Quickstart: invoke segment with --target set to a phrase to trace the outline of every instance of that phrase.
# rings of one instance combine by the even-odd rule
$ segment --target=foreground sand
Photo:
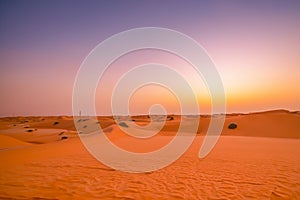
[[[226,122],[222,136],[213,150],[206,158],[199,160],[198,153],[210,118],[202,117],[197,136],[193,144],[185,154],[173,164],[156,172],[138,174],[126,173],[114,170],[100,163],[91,156],[83,146],[77,134],[71,117],[2,118],[0,134],[0,198],[27,199],[37,198],[46,199],[300,199],[300,139],[300,117],[299,113],[290,113],[286,111],[274,111],[247,115],[230,115],[226,117]],[[173,120],[168,121],[162,132],[152,139],[151,143],[140,145],[135,141],[123,136],[120,130],[109,117],[100,119],[100,123],[105,129],[108,136],[117,144],[130,150],[140,152],[160,147],[172,139],[172,134],[178,125],[179,117],[175,115]],[[135,122],[141,125],[147,124],[147,117],[135,117]],[[238,128],[230,131],[226,126],[231,122],[238,124]]]

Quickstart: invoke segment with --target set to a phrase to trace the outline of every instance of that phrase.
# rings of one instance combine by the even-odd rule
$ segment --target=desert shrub
[[[174,120],[174,117],[173,116],[169,116],[168,118],[170,121]]]
[[[53,125],[56,125],[60,123],[56,121],[56,122],[53,123]]]
[[[128,128],[129,126],[124,122],[120,122],[119,124],[120,126]]]
[[[62,135],[61,140],[68,139],[68,137],[67,136],[63,136]]]
[[[231,129],[236,129],[237,128],[237,124],[233,123],[229,124],[228,128]]]
[[[35,130],[30,129],[28,130],[26,131],[28,132],[33,132]]]

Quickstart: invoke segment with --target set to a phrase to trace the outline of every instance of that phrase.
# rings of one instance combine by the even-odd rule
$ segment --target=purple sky
[[[300,73],[300,1],[160,1],[0,1],[0,89],[1,93],[0,116],[25,115],[72,115],[72,89],[77,71],[85,57],[97,44],[110,36],[119,32],[138,27],[153,26],[169,28],[185,33],[199,42],[208,52],[216,64],[224,83],[225,90],[228,95],[228,112],[243,112],[281,108],[293,110],[300,110],[300,93],[298,89]]]

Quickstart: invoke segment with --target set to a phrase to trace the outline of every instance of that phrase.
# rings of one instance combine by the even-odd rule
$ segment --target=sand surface
[[[142,199],[300,199],[300,113],[280,110],[261,113],[227,115],[225,125],[220,139],[211,153],[203,159],[198,159],[198,153],[210,120],[208,116],[201,117],[197,135],[192,145],[184,155],[173,164],[160,170],[148,173],[126,173],[109,168],[98,161],[90,155],[81,142],[77,134],[72,117],[28,117],[0,118],[0,199]],[[166,123],[162,131],[147,141],[141,142],[124,134],[116,124],[111,117],[99,117],[99,121],[107,136],[117,145],[130,151],[139,152],[152,151],[161,147],[171,141],[178,127],[180,119],[187,120],[193,123],[198,119],[192,116],[172,116]],[[149,124],[149,119],[146,115],[132,118],[134,122],[124,118],[117,120],[124,122],[128,125],[135,123],[142,126]],[[93,131],[91,127],[95,122],[87,120],[83,122],[89,132]],[[226,127],[233,122],[239,126],[235,129],[231,130]],[[189,132],[187,127],[187,133],[184,137],[188,137]],[[86,137],[93,137],[93,132]]]

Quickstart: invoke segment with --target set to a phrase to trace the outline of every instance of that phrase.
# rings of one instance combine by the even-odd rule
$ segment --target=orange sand
[[[34,198],[47,199],[300,199],[300,113],[281,110],[243,115],[236,114],[227,116],[222,136],[213,150],[207,157],[201,160],[197,156],[210,120],[208,116],[201,117],[198,135],[190,148],[181,158],[171,165],[156,172],[136,174],[127,173],[114,170],[100,163],[89,154],[82,144],[76,133],[72,117],[30,117],[0,118],[0,199],[30,199]],[[111,117],[100,117],[99,121],[105,132],[114,143],[129,150],[138,152],[151,151],[161,147],[171,140],[178,126],[180,118],[192,121],[197,119],[192,117],[174,116],[174,120],[168,120],[162,131],[145,143],[131,138],[123,134]],[[138,125],[146,125],[150,122],[147,116],[132,117]],[[238,125],[237,129],[230,130],[226,127],[232,122]],[[94,122],[85,121],[87,126]],[[122,119],[128,124],[133,123]],[[62,136],[67,138],[62,140]]]

